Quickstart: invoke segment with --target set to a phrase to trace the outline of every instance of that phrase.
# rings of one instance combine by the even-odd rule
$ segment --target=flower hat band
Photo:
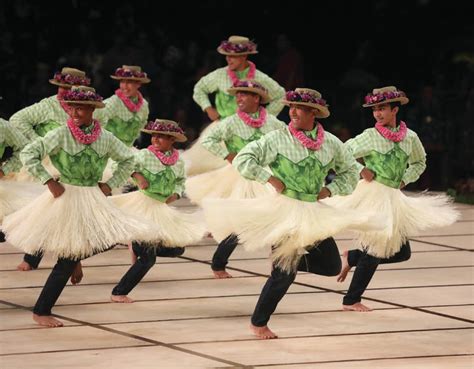
[[[363,107],[370,107],[378,105],[385,104],[392,102],[400,102],[401,106],[407,104],[409,100],[406,95],[403,91],[399,90],[394,86],[389,86],[380,88],[373,90],[372,93],[365,96]]]
[[[160,119],[156,119],[153,121],[148,122],[146,126],[140,131],[150,134],[160,134],[169,135],[175,137],[177,142],[183,142],[187,141],[187,137],[185,135],[184,131],[177,122],[170,120]]]
[[[317,110],[316,115],[317,118],[327,118],[330,114],[328,107],[328,105],[319,92],[315,90],[307,88],[297,88],[293,91],[287,91],[283,103],[286,105],[298,105],[307,106]]]

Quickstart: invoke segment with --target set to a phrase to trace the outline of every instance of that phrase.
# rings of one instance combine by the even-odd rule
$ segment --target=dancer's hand
[[[230,153],[230,154],[226,156],[225,160],[226,160],[230,163],[232,163],[236,155],[236,153]]]
[[[111,196],[112,192],[112,191],[109,185],[105,183],[101,182],[98,182],[98,185],[101,190],[104,194],[106,196]]]
[[[268,181],[275,189],[278,193],[282,193],[286,186],[285,185],[282,181],[277,178],[273,176],[271,176]]]
[[[402,189],[407,185],[402,181],[399,188]]]
[[[3,170],[0,169],[0,179],[4,177],[5,174],[4,174]]]
[[[360,173],[360,174],[364,180],[368,181],[366,182],[371,182],[373,179],[375,175],[372,171],[365,167],[364,167]]]
[[[166,203],[167,204],[169,204],[179,199],[178,193],[177,195],[176,193],[172,195],[167,198]]]
[[[65,189],[62,185],[62,184],[57,181],[53,179],[49,179],[46,183],[50,192],[51,192],[54,198],[58,198],[59,197],[64,193]]]
[[[149,187],[149,184],[145,177],[140,173],[136,172],[132,174],[132,176],[137,182],[138,187],[143,190]]]
[[[331,196],[331,192],[330,191],[327,187],[323,187],[320,191],[318,195],[317,200],[321,200],[323,199]]]
[[[213,121],[218,120],[220,118],[219,114],[215,108],[211,106],[212,107],[209,107],[205,110],[210,120]]]

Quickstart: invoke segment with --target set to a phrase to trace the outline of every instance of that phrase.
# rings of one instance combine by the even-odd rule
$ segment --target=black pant
[[[137,242],[132,242],[132,248],[134,253],[137,257],[137,261],[132,265],[112,291],[112,295],[127,295],[143,278],[154,265],[156,261],[156,256],[169,257],[176,257],[182,255],[185,249],[184,247],[169,248],[163,247],[146,247],[142,246]]]
[[[271,274],[263,288],[251,319],[252,325],[261,327],[267,325],[270,317],[294,280],[297,272],[286,272],[275,266],[274,266]],[[340,257],[337,245],[332,237],[331,237],[318,244],[314,249],[313,254],[317,252],[319,257],[311,259],[311,272],[317,274],[327,276],[334,276],[339,274],[341,269],[341,264]],[[302,270],[299,266],[298,270]]]
[[[33,254],[29,254],[25,253],[23,259],[26,262],[34,269],[37,269],[39,264],[41,261],[44,255],[45,254],[41,251],[36,252],[38,253]]]
[[[58,260],[48,278],[34,307],[33,312],[38,315],[51,315],[51,310],[62,292],[75,267],[79,260],[67,259],[58,259]]]
[[[350,250],[348,256],[348,262],[351,267],[356,266],[349,288],[343,299],[343,305],[352,305],[361,301],[361,298],[374,274],[379,264],[398,263],[410,259],[411,255],[411,249],[408,241],[402,245],[400,250],[390,258],[378,258],[367,254],[367,252],[356,249],[357,250]]]
[[[237,235],[231,233],[229,236],[219,243],[217,248],[213,256],[211,266],[212,270],[217,271],[221,271],[225,270],[229,258],[232,253],[237,246],[239,241]]]
[[[0,243],[6,242],[5,241],[5,233],[4,235],[3,231],[0,230]]]

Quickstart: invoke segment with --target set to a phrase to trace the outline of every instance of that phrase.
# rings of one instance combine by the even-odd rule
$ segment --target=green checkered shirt
[[[229,150],[225,146],[221,145],[222,142],[226,143],[236,136],[242,139],[242,141],[249,141],[257,132],[260,134],[266,134],[272,131],[286,127],[285,123],[277,119],[274,115],[268,114],[264,125],[259,128],[253,128],[243,122],[237,114],[235,114],[215,124],[213,128],[209,132],[203,139],[201,145],[215,155],[223,159],[225,159],[229,154]],[[259,114],[258,112],[251,115],[254,118],[258,118]]]
[[[10,118],[10,123],[20,131],[25,137],[31,141],[39,137],[40,137],[35,130],[35,127],[44,124],[51,124],[61,126],[66,125],[66,122],[69,118],[67,114],[61,106],[56,95],[44,99],[37,103],[22,109],[14,114]]]
[[[287,127],[267,134],[256,141],[250,143],[242,149],[233,161],[233,165],[244,177],[265,184],[274,173],[269,172],[265,167],[270,166],[277,161],[277,158],[284,158],[288,164],[288,173],[286,178],[278,177],[288,187],[290,182],[294,182],[297,178],[289,178],[296,173],[304,173],[309,177],[318,176],[324,179],[329,169],[334,169],[337,174],[334,180],[326,186],[331,192],[331,196],[351,194],[357,183],[358,177],[355,160],[337,137],[326,131],[323,146],[318,150],[310,150],[303,146],[290,132]],[[309,172],[302,167],[307,165],[307,158],[316,159],[324,173]],[[305,133],[314,140],[317,133],[316,127],[312,131]],[[315,190],[314,196],[319,192],[320,188]],[[315,165],[314,170],[319,170]]]
[[[180,159],[173,165],[168,166],[161,163],[154,153],[147,149],[142,149],[135,154],[135,171],[142,174],[145,170],[149,172],[154,175],[162,173],[168,168],[172,170],[175,176],[174,181],[174,188],[169,190],[171,193],[175,193],[182,197],[185,187],[185,172],[184,161]]]
[[[116,94],[104,100],[105,107],[101,109],[96,109],[94,113],[94,118],[98,119],[104,128],[109,130],[115,134],[123,142],[128,146],[131,146],[135,140],[140,134],[140,130],[147,124],[149,113],[149,107],[148,102],[144,99],[141,108],[136,112],[131,112]],[[131,127],[129,123],[137,119],[139,121],[139,125]],[[109,127],[117,124],[122,127]]]
[[[223,99],[228,102],[223,106],[216,105],[219,115],[224,118],[235,113],[237,106],[235,101],[235,97],[228,94],[227,90],[232,87],[232,82],[227,73],[228,67],[222,67],[201,78],[194,87],[193,100],[200,106],[203,111],[212,105],[209,99],[208,95],[216,92],[223,94]],[[270,102],[267,106],[267,111],[273,115],[278,115],[283,108],[282,100],[285,94],[285,90],[277,82],[261,71],[257,70],[254,79],[261,84],[269,91]],[[250,68],[246,68],[245,70],[235,73],[239,79],[245,79]]]
[[[48,132],[45,137],[40,138],[27,145],[20,154],[20,158],[23,163],[29,172],[44,183],[53,177],[47,171],[41,162],[44,157],[48,155],[52,157],[56,155],[61,151],[66,152],[69,156],[74,156],[88,149],[92,150],[101,158],[110,158],[118,164],[112,178],[106,183],[112,188],[117,187],[124,183],[133,171],[134,163],[134,159],[133,154],[129,148],[108,131],[103,130],[100,136],[96,141],[89,145],[82,144],[75,140],[67,126],[64,126]],[[88,168],[84,168],[79,167],[74,169],[81,171],[82,168],[86,172]],[[84,130],[86,132],[91,131],[92,125]],[[97,177],[101,178],[103,173],[96,173]],[[56,168],[61,172],[61,168]],[[83,164],[87,167],[88,163]]]
[[[27,145],[28,141],[22,134],[7,121],[0,118],[0,157],[2,156],[6,147],[11,147],[13,151],[12,155],[9,159],[2,163],[0,163],[0,168],[5,175],[11,172],[17,172],[23,166],[19,158],[19,154],[23,147]]]
[[[408,166],[405,171],[402,180],[406,184],[416,181],[426,168],[426,154],[422,144],[416,133],[408,128],[406,136],[400,143],[395,143],[385,138],[374,128],[368,128],[356,137],[345,142],[345,145],[356,159],[366,157],[374,152],[382,154],[386,154],[392,150],[397,146],[408,156]],[[361,164],[357,163],[359,173],[365,167]],[[391,131],[398,131],[398,127],[395,129]],[[398,168],[403,170],[405,168]]]

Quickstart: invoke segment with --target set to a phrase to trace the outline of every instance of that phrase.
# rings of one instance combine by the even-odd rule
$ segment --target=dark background
[[[406,92],[411,101],[403,107],[401,117],[419,134],[428,154],[428,169],[413,188],[443,189],[454,187],[459,191],[474,191],[473,125],[474,121],[474,31],[473,10],[466,1],[370,1],[282,2],[270,1],[202,1],[193,3],[178,1],[166,4],[150,0],[121,2],[80,0],[48,1],[33,1],[19,0],[0,3],[0,100],[0,116],[7,119],[16,111],[56,92],[55,87],[46,81],[65,65],[85,70],[92,79],[92,84],[103,97],[113,95],[118,83],[108,77],[121,64],[141,65],[153,81],[141,89],[150,104],[150,120],[158,117],[179,120],[192,140],[209,120],[192,100],[192,89],[200,77],[225,64],[225,58],[215,51],[219,43],[233,34],[247,36],[258,44],[259,54],[251,57],[259,69],[271,76],[286,88],[307,87],[319,90],[330,105],[331,116],[322,122],[326,128],[344,140],[357,134],[374,123],[370,111],[361,107],[364,95],[376,87],[394,85]],[[286,108],[279,117],[287,121]]]

